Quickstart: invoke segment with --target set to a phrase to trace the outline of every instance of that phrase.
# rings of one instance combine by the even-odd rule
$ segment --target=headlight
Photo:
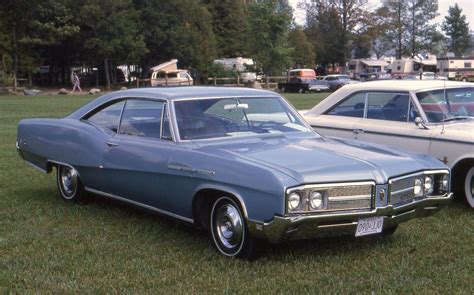
[[[444,174],[441,179],[440,184],[440,191],[445,192],[447,192],[449,189],[449,176],[448,174]]]
[[[310,195],[309,200],[310,209],[315,210],[323,209],[325,204],[324,195],[322,192],[318,191],[312,191]]]
[[[423,187],[423,183],[421,179],[417,177],[414,181],[414,186],[413,188],[414,196],[417,197],[423,196],[424,191]]]
[[[288,206],[289,210],[293,211],[299,207],[301,200],[301,198],[299,194],[297,193],[293,193],[289,195],[288,200]]]
[[[424,190],[425,194],[429,195],[433,193],[434,189],[433,176],[431,175],[425,175],[424,182]]]

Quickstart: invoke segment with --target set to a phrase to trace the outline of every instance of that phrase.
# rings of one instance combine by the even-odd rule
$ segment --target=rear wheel
[[[68,202],[79,202],[84,200],[85,192],[76,169],[70,166],[62,165],[57,166],[57,182],[58,190],[62,198],[63,199]]]
[[[463,82],[467,82],[467,78],[465,77],[464,77],[460,80]]]
[[[217,199],[213,204],[210,216],[210,230],[214,246],[225,256],[252,259],[256,257],[256,241],[250,235],[241,209],[238,203],[233,200],[232,198],[224,196]]]
[[[299,88],[298,93],[300,93],[300,94],[305,92],[303,88],[301,88],[303,87]]]
[[[464,178],[464,185],[462,186],[467,203],[469,204],[471,208],[474,208],[474,167],[470,167],[467,171]]]

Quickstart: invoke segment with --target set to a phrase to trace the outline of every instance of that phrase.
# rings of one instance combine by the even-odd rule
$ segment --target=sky
[[[449,6],[453,6],[456,2],[462,10],[462,14],[466,15],[466,19],[469,24],[471,31],[474,31],[474,0],[438,0],[438,13],[441,13],[435,20],[435,22],[441,25],[445,17],[448,13]],[[295,10],[294,14],[296,23],[299,24],[304,24],[305,19],[305,15],[304,11],[297,8],[297,4],[303,0],[289,0],[289,2]],[[368,0],[368,5],[375,7],[381,5],[381,0]]]

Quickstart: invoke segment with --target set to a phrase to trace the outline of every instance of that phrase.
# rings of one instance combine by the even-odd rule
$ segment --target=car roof
[[[362,90],[377,90],[392,91],[417,92],[425,90],[448,87],[465,87],[474,86],[474,84],[465,82],[450,81],[442,80],[380,80],[376,81],[372,81],[361,83],[345,85],[343,88],[347,91]]]
[[[280,95],[271,91],[240,87],[228,87],[206,86],[179,86],[175,87],[156,87],[140,88],[118,91],[106,94],[96,99],[85,105],[68,116],[68,118],[72,118],[77,119],[81,118],[86,114],[97,107],[116,99],[123,98],[138,98],[165,99],[172,101],[182,99],[195,99],[215,97],[280,97]]]
[[[255,96],[280,96],[276,93],[271,91],[240,87],[229,87],[207,86],[178,86],[176,87],[154,87],[133,89],[115,92],[117,96],[133,95],[134,93],[138,93],[142,96],[147,95],[151,98],[164,98],[172,100],[187,98],[223,97],[232,97]]]

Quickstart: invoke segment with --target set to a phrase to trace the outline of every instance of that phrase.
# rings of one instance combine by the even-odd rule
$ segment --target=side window
[[[372,119],[376,119],[394,121],[407,122],[410,117],[409,111],[410,99],[408,94],[394,93],[369,93],[368,97],[368,101],[367,118]]]
[[[362,92],[352,95],[341,103],[329,110],[326,114],[330,115],[356,117],[363,118],[364,114],[365,101],[366,93]]]
[[[134,99],[130,99],[126,101],[119,130],[119,134],[156,138],[160,138],[161,126],[161,121],[164,104],[163,102],[147,100]]]
[[[120,116],[125,102],[123,100],[119,102],[115,103],[104,108],[88,116],[86,120],[105,129],[109,130],[116,133],[117,132],[120,120]]]

